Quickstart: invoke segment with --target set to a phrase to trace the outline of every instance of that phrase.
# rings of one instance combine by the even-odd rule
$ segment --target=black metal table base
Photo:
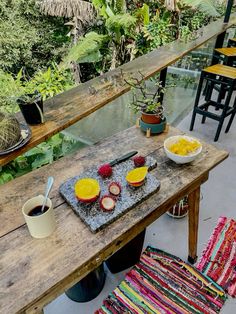
[[[117,273],[135,265],[139,260],[141,255],[144,241],[145,237],[146,229],[143,231],[137,236],[122,248],[105,261],[106,264],[111,273]]]
[[[102,290],[104,286],[106,277],[106,273],[104,271],[104,267],[102,263],[99,267],[90,273],[84,278],[64,293],[72,300],[78,302],[87,302],[97,297]]]

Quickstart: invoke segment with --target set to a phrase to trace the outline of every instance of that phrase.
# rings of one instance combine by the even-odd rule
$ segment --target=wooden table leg
[[[188,261],[192,264],[196,263],[197,257],[197,247],[198,233],[199,213],[200,192],[200,186],[188,195],[189,213],[189,231],[188,235],[189,239],[189,252]]]

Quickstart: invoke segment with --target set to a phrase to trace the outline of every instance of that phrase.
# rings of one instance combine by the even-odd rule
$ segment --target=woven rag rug
[[[103,301],[103,305],[94,313],[97,314],[111,313],[116,314],[133,313],[137,314],[178,313],[178,314],[201,313],[211,314],[218,313],[222,307],[226,298],[224,290],[211,279],[200,272],[192,266],[184,262],[180,258],[151,247],[147,247],[140,260],[127,274],[124,281]]]
[[[201,258],[197,265],[197,269],[217,282],[220,286],[224,288],[226,292],[233,297],[236,297],[236,221],[225,217],[220,217],[211,237],[205,249],[202,254]]]

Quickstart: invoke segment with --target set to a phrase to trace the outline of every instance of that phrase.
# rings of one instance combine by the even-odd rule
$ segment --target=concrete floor
[[[199,118],[195,124],[195,129],[191,134],[230,152],[229,158],[213,170],[210,174],[209,180],[202,186],[202,198],[200,208],[200,225],[198,247],[199,255],[205,246],[218,219],[222,215],[236,219],[236,195],[235,191],[236,183],[236,119],[228,135],[222,132],[219,141],[215,144],[213,140],[217,126],[217,122],[208,119],[205,125],[200,124]],[[171,218],[166,215],[164,215],[148,228],[145,241],[145,247],[149,244],[174,254],[186,260],[187,256],[187,217],[179,220]],[[45,314],[88,314],[92,313],[100,306],[103,299],[124,277],[125,272],[113,275],[107,271],[107,277],[104,289],[97,298],[90,302],[82,304],[77,303],[70,300],[64,294],[48,305],[45,309]],[[236,313],[236,300],[229,298],[221,313],[224,314],[232,314]],[[190,114],[177,126],[181,129],[188,132],[190,120]]]

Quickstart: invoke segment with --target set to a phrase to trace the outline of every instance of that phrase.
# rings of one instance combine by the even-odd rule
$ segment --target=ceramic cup
[[[22,210],[24,217],[30,233],[32,237],[37,238],[43,238],[49,236],[55,230],[56,224],[53,208],[51,200],[48,197],[46,204],[47,207],[49,207],[47,211],[44,213],[40,215],[36,216],[29,216],[28,214],[31,210],[37,206],[42,205],[44,200],[44,195],[40,195],[30,199],[23,205]]]

